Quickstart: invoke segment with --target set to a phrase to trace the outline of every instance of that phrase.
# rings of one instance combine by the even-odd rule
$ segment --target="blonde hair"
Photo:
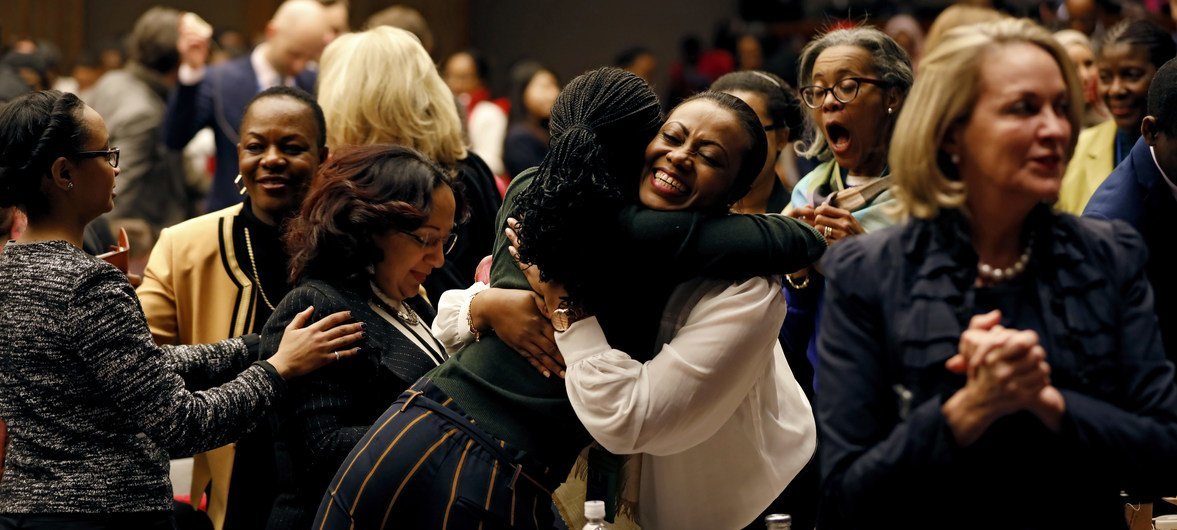
[[[334,148],[346,145],[366,145],[378,143],[392,143],[414,148],[436,161],[451,168],[467,155],[463,139],[461,123],[453,96],[437,72],[431,58],[414,35],[402,29],[383,26],[356,33],[342,35],[328,46],[321,57],[318,91],[318,100],[323,109],[327,123],[328,144]]]
[[[925,219],[936,217],[940,210],[960,207],[965,200],[966,188],[955,176],[955,168],[941,148],[943,140],[952,127],[967,122],[980,95],[980,71],[984,61],[993,51],[1010,44],[1023,43],[1039,47],[1050,55],[1058,65],[1066,85],[1068,102],[1066,116],[1072,126],[1066,153],[1068,159],[1077,141],[1083,103],[1081,84],[1066,52],[1047,30],[1026,19],[1006,19],[1000,21],[957,28],[947,34],[941,44],[929,52],[921,66],[921,72],[909,96],[909,103],[900,114],[895,130],[904,131],[892,139],[889,162],[895,181],[893,191],[898,198],[899,213]],[[950,168],[951,178],[945,168]]]
[[[1079,31],[1071,29],[1066,29],[1055,32],[1053,35],[1058,42],[1065,47],[1076,45],[1084,46],[1088,51],[1093,51],[1093,46],[1089,38],[1083,33]]]
[[[943,41],[949,31],[960,27],[1003,20],[1012,18],[992,8],[965,4],[956,4],[947,8],[939,14],[930,27],[924,43],[924,52],[929,53]]]

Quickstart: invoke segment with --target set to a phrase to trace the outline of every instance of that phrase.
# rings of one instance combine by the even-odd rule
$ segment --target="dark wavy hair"
[[[292,283],[311,278],[330,282],[353,283],[367,277],[367,266],[380,262],[384,257],[372,240],[393,230],[411,231],[420,227],[431,214],[433,190],[442,185],[453,189],[457,203],[456,221],[464,220],[465,206],[455,182],[441,167],[414,149],[398,145],[375,144],[343,148],[319,169],[299,216],[291,220],[283,239],[290,257],[290,278]]]
[[[31,219],[37,219],[49,213],[49,200],[41,190],[42,179],[50,172],[53,162],[60,157],[69,157],[82,151],[88,131],[82,121],[83,102],[75,95],[54,90],[48,90],[25,94],[10,101],[0,109],[0,207],[17,206],[26,212]]]
[[[514,214],[523,220],[520,235],[525,244],[519,251],[525,261],[539,265],[545,278],[562,282],[573,295],[583,289],[584,268],[591,262],[588,249],[600,249],[592,243],[605,234],[621,206],[637,201],[638,178],[645,148],[662,123],[659,99],[641,78],[618,68],[608,67],[587,72],[572,80],[557,97],[552,109],[550,149],[539,166],[534,179],[518,198]]]
[[[737,90],[758,94],[765,98],[768,113],[773,125],[789,127],[790,133],[787,141],[798,141],[803,131],[804,119],[800,101],[795,90],[783,79],[773,73],[753,70],[734,72],[722,76],[713,83],[709,90],[730,93]]]

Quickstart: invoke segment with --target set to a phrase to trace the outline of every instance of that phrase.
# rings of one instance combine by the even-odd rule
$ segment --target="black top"
[[[285,444],[290,454],[292,479],[280,485],[268,529],[309,528],[328,484],[348,454],[372,424],[405,389],[438,363],[372,308],[374,296],[367,284],[355,286],[336,286],[317,280],[303,281],[282,300],[272,318],[266,323],[261,354],[265,359],[276,352],[283,330],[297,313],[313,305],[315,309],[311,323],[337,311],[351,311],[354,320],[365,324],[366,339],[358,356],[328,366],[291,382],[289,397],[283,407],[278,439]],[[431,323],[435,313],[432,307],[419,297],[405,301],[421,318],[427,328]],[[424,341],[434,342],[432,336],[422,329]],[[435,345],[442,356],[445,350]]]
[[[9,443],[5,473],[0,483],[0,513],[93,513],[171,511],[172,505],[168,460],[215,448],[235,440],[270,410],[285,391],[285,382],[265,363],[249,366],[258,338],[233,338],[209,345],[156,346],[135,293],[122,272],[62,240],[25,244],[9,244],[0,255],[0,313],[6,321],[0,328],[0,415],[8,424]],[[186,391],[183,378],[198,375],[203,379],[218,379],[240,372],[235,379],[219,387],[198,393]]]
[[[232,227],[233,245],[239,268],[251,279],[259,291],[251,332],[259,333],[273,312],[265,301],[277,305],[291,289],[288,280],[289,270],[289,257],[282,243],[280,228],[268,225],[257,218],[251,208],[251,200],[247,197]],[[245,228],[249,228],[250,236],[248,243],[245,237]],[[255,277],[254,264],[260,280]]]
[[[1126,528],[1120,490],[1144,496],[1170,491],[1177,468],[1177,391],[1172,364],[1165,360],[1144,268],[1146,250],[1139,235],[1126,224],[1055,214],[1042,205],[1027,220],[1035,239],[1030,265],[1019,282],[983,290],[975,287],[977,260],[962,213],[947,210],[934,220],[918,220],[851,239],[831,250],[824,262],[828,286],[819,341],[821,393],[817,402],[823,482],[822,529],[868,528],[880,525],[908,528]],[[991,308],[1003,308],[1006,327],[1037,330],[1051,366],[1051,380],[1067,401],[1060,433],[1053,433],[1027,411],[998,419],[972,447],[958,448],[941,411],[942,404],[965,384],[965,377],[947,372],[943,363],[954,354],[970,316]]]
[[[599,299],[606,302],[596,314],[611,343],[641,359],[656,351],[655,339],[665,302],[675,284],[701,274],[722,277],[780,274],[806,267],[825,251],[825,240],[806,224],[780,215],[741,215],[713,217],[697,212],[659,212],[631,206],[621,213],[613,233],[619,233],[617,256],[625,256],[624,268],[600,271]],[[521,356],[492,334],[463,348],[429,376],[436,385],[449,395],[487,431],[551,464],[555,469],[569,469],[580,451],[592,440],[571,409],[562,378],[544,378]],[[502,234],[519,193],[534,180],[535,170],[530,170],[513,179],[496,222],[498,231],[491,276],[493,287],[529,289],[529,284],[508,253],[509,242]]]
[[[513,177],[532,167],[538,166],[549,150],[548,142],[538,136],[528,125],[517,123],[510,126],[508,130],[503,149],[503,159],[507,174]]]

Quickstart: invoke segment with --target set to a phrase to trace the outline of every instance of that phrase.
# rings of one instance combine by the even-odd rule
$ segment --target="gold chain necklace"
[[[250,261],[252,269],[254,282],[265,304],[271,312],[275,312],[275,307],[269,300],[262,285],[256,264],[251,242],[250,232],[248,227],[244,227],[244,233],[247,245],[247,251]]]

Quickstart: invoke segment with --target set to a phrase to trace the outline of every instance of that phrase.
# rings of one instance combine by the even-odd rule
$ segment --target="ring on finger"
[[[832,234],[832,227],[831,227],[827,225],[825,227],[824,225],[823,233],[824,237],[829,238]]]
[[[336,362],[337,360],[338,362],[341,358],[340,355],[338,351],[333,351],[332,353],[334,354]]]

